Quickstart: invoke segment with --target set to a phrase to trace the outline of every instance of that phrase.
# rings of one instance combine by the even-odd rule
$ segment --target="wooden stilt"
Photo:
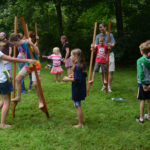
[[[106,93],[108,93],[108,88],[109,74],[109,59],[110,53],[110,49],[108,49],[107,56],[107,80],[106,89]],[[109,21],[108,28],[108,43],[110,43],[110,39],[111,25],[111,21]]]
[[[47,118],[49,118],[49,114],[47,108],[45,100],[43,93],[42,86],[41,88],[41,83],[39,79],[38,73],[37,72],[36,67],[37,66],[33,65],[33,69],[34,69],[37,81],[37,83],[39,90],[42,101],[44,105],[44,108],[43,106],[42,111],[46,114]],[[24,33],[26,39],[30,38],[29,37],[27,27],[26,25],[23,17],[21,17],[21,21]],[[35,59],[33,57],[32,51],[30,47],[30,45],[28,45],[28,47],[30,54],[31,59]]]
[[[14,61],[13,66],[13,88],[14,90],[12,94],[12,98],[15,98],[15,86],[16,88],[15,84],[16,72],[16,64]],[[15,108],[17,104],[17,102],[13,102],[12,105],[12,116],[15,117]],[[14,25],[14,33],[17,33],[17,16],[15,16]],[[14,46],[13,57],[16,58],[16,46]]]
[[[90,65],[89,68],[88,83],[87,92],[87,96],[89,95],[89,91],[91,84],[90,86],[89,82],[91,79],[91,74],[93,61],[94,51],[91,51]],[[93,41],[92,44],[95,45],[96,29],[97,29],[97,22],[95,22],[94,27],[93,37]]]
[[[35,23],[35,28],[36,40],[36,44],[38,47],[38,42],[37,38],[38,34],[37,25],[37,23]]]

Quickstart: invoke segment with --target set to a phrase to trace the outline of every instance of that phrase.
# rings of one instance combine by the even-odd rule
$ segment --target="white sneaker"
[[[110,86],[108,86],[108,92],[110,92],[111,94],[112,91]]]
[[[103,91],[107,88],[106,87],[104,84],[101,90],[102,91]]]
[[[150,120],[150,118],[148,118],[148,114],[144,114],[144,119],[149,120]]]

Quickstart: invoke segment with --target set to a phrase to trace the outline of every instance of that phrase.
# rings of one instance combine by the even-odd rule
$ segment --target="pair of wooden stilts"
[[[33,67],[37,81],[37,83],[39,90],[42,102],[43,102],[44,106],[41,110],[46,114],[47,118],[49,118],[49,114],[47,108],[45,100],[43,93],[42,86],[41,88],[41,83],[39,79],[38,73],[37,72],[36,67],[34,64]],[[21,21],[24,34],[26,39],[30,38],[29,37],[27,25],[26,25],[23,17],[21,17]],[[14,90],[12,94],[12,98],[15,98],[15,85],[16,69],[16,63],[14,63],[13,66],[13,86]],[[17,105],[18,102],[13,102],[12,107],[12,116],[15,117],[15,109]],[[14,28],[14,33],[17,33],[17,18],[15,15]],[[28,47],[30,54],[31,59],[35,59],[33,57],[32,51],[30,47],[30,45],[28,45]],[[16,59],[16,48],[14,45],[14,52],[13,54]],[[37,37],[37,25],[35,22],[35,31]]]
[[[87,91],[87,95],[89,95],[89,92],[91,85],[89,82],[91,79],[91,74],[93,61],[94,51],[91,51],[90,64],[89,69],[88,82]],[[107,57],[107,83],[105,84],[106,88],[106,93],[108,93],[108,87],[109,73],[109,59],[110,51],[108,48]],[[93,41],[92,44],[95,45],[95,41],[97,26],[97,22],[95,22],[94,27],[93,37]],[[111,27],[111,23],[109,20],[108,29],[108,43],[110,43],[110,35]]]

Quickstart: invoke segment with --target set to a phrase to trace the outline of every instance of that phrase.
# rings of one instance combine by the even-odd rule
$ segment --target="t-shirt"
[[[67,58],[71,57],[70,56],[70,47],[69,43],[65,43],[62,48],[62,58],[65,58],[66,54],[66,48],[69,48],[69,56]]]
[[[97,46],[99,43],[99,39],[100,37],[104,37],[104,44],[107,44],[108,42],[108,33],[107,31],[105,35],[104,35],[101,33],[96,36],[95,43]],[[110,33],[110,42],[111,44],[115,44],[116,43],[114,37],[112,33]],[[112,49],[111,50],[112,52]]]
[[[2,59],[1,58],[4,54],[2,54],[4,53],[0,51],[0,79],[0,83],[3,83],[7,81],[7,77],[6,76],[3,72],[5,69],[5,67]]]
[[[53,63],[53,66],[57,67],[61,65],[61,61],[62,59],[61,55],[57,55],[53,54],[49,56],[47,56],[48,59],[52,59]]]
[[[4,40],[6,41],[0,41],[0,51],[2,51],[5,55],[9,55],[9,48],[11,45],[8,40]]]
[[[22,54],[22,58],[25,59],[31,59],[30,54],[26,40],[19,48],[19,52],[20,50]],[[33,48],[31,47],[32,52],[33,56],[33,57],[36,61],[36,69],[39,70],[40,70],[41,66],[41,65],[35,52]],[[31,72],[35,69],[33,69],[33,65],[26,62],[25,63],[25,68],[30,72]]]
[[[99,63],[106,63],[107,61],[107,53],[108,47],[105,43],[104,45],[96,45],[95,50],[96,54],[97,52],[96,59],[95,61]]]

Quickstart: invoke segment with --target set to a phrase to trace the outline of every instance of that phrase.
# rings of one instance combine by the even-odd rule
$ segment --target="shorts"
[[[23,76],[24,77],[30,73],[29,71],[26,71],[28,70],[24,67],[23,67],[18,74],[19,75]],[[33,81],[37,81],[36,78],[35,71],[32,71],[31,73],[32,77],[32,81],[35,82]],[[37,70],[37,72],[40,80],[40,70]]]
[[[76,107],[80,107],[81,105],[81,101],[75,101],[73,100],[75,108]]]
[[[12,70],[11,69],[11,63],[9,63],[5,65],[5,69],[8,71]]]
[[[150,100],[150,91],[145,91],[143,90],[143,86],[142,86],[138,87],[137,99],[138,98],[140,100]]]
[[[73,63],[70,57],[68,58],[67,58],[65,63],[65,67],[68,68],[73,66]]]
[[[94,68],[94,72],[100,72],[101,69],[101,72],[104,72],[102,73],[107,72],[107,64],[105,63],[100,63],[96,62]]]
[[[109,72],[114,72],[115,70],[115,61],[114,52],[111,52],[109,58]],[[100,68],[99,72],[101,73],[102,71]]]
[[[12,92],[13,90],[12,82],[7,81],[3,83],[0,83],[0,94],[2,95],[6,95]]]

